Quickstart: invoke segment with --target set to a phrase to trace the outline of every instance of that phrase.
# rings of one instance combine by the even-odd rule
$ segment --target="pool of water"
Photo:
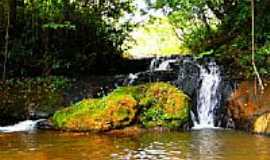
[[[196,130],[198,131],[186,132],[147,132],[139,135],[135,135],[127,137],[121,137],[109,135],[70,133],[47,131],[40,131],[33,133],[0,133],[0,159],[3,160],[89,160],[102,160],[117,159],[126,160],[130,159],[157,160],[179,160],[183,159],[192,160],[215,160],[219,159],[232,160],[270,160],[270,137],[249,134],[241,132],[226,130]]]

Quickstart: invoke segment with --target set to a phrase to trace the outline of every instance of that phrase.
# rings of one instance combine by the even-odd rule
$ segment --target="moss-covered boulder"
[[[190,102],[188,97],[184,93],[178,89],[172,86],[165,83],[155,83],[148,86],[144,94],[143,98],[140,99],[140,105],[144,107],[142,107],[142,111],[140,116],[140,120],[143,125],[148,128],[159,126],[169,128],[178,128],[185,124],[189,119]]]
[[[79,102],[70,107],[63,110],[55,113],[52,120],[53,120],[54,125],[58,128],[70,130],[86,131],[90,130],[97,131],[103,131],[125,126],[130,124],[135,117],[137,110],[137,102],[132,96],[126,95],[124,96],[118,96],[102,99],[101,100],[95,99],[86,99]]]
[[[105,131],[113,129],[122,128],[133,124],[137,124],[147,128],[154,127],[179,128],[189,121],[189,116],[190,102],[188,97],[181,91],[169,84],[163,83],[150,83],[148,84],[135,86],[121,87],[115,90],[107,96],[100,99],[86,99],[55,113],[51,120],[56,128],[67,130],[86,131]]]

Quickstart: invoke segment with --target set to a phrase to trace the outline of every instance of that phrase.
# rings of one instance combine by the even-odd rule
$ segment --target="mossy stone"
[[[104,131],[114,129],[127,127],[133,124],[138,124],[146,128],[156,127],[179,128],[189,121],[190,100],[184,93],[172,85],[165,83],[150,83],[148,84],[133,86],[121,87],[113,91],[109,95],[99,99],[85,99],[65,109],[56,112],[52,118],[52,121],[55,127],[60,129],[82,131]]]

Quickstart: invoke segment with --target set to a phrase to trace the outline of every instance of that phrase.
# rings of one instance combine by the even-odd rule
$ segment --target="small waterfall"
[[[215,127],[214,120],[214,114],[216,107],[217,107],[220,100],[220,97],[218,93],[218,89],[221,81],[220,71],[218,66],[213,62],[210,62],[207,67],[207,68],[203,66],[199,66],[200,68],[200,77],[201,85],[199,91],[198,89],[197,102],[197,113],[198,119],[196,120],[194,115],[192,112],[191,114],[193,121],[194,125],[193,129],[208,128],[213,128]]]
[[[150,71],[154,71],[157,67],[159,64],[160,58],[158,57],[154,58],[151,60],[151,62],[149,68]]]
[[[183,64],[185,65],[189,63],[199,68],[199,76],[197,81],[199,84],[197,90],[196,108],[197,112],[197,118],[191,110],[191,117],[194,125],[193,129],[210,128],[215,128],[215,123],[214,119],[215,113],[215,109],[217,109],[220,99],[220,95],[218,91],[220,85],[221,79],[219,66],[214,62],[209,62],[206,66],[202,65],[195,61],[190,59],[183,59]],[[150,68],[151,71],[166,71],[171,69],[170,64],[176,63],[181,59],[174,58],[166,59],[156,58],[151,61]],[[180,66],[179,71],[179,76],[178,74],[179,79],[183,79],[184,76],[189,76],[184,74],[182,70],[192,70],[191,68],[185,67],[181,68]],[[186,74],[190,73],[190,71],[186,71]]]
[[[156,58],[155,58],[151,61],[149,69],[151,71],[164,71],[172,69],[170,68],[170,64],[173,63],[177,62],[177,59],[176,58],[172,59],[162,59],[158,57]]]
[[[38,120],[26,120],[13,125],[9,126],[0,127],[0,133],[2,132],[6,133],[15,132],[30,132],[36,129],[36,125],[40,122],[46,120],[44,119],[40,119]]]
[[[171,69],[170,68],[170,63],[173,63],[177,61],[176,59],[171,59],[167,60],[161,63],[156,70],[162,71],[167,70]]]
[[[128,84],[133,84],[133,83],[138,77],[138,73],[135,74],[131,73],[128,75],[129,82],[128,80]]]

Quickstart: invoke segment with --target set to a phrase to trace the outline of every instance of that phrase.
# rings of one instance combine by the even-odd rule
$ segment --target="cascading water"
[[[177,59],[162,59],[158,57],[156,58],[155,58],[151,61],[149,69],[151,71],[165,71],[170,69],[170,64],[173,63],[177,62]]]
[[[128,76],[129,82],[128,80],[128,84],[131,84],[138,78],[138,74],[133,74],[131,72]]]
[[[197,102],[197,113],[198,119],[196,120],[193,114],[193,121],[194,125],[193,129],[207,128],[211,128],[215,127],[214,120],[214,112],[220,100],[220,97],[218,93],[217,94],[218,90],[221,80],[220,71],[218,66],[213,62],[210,62],[206,68],[202,66],[198,66],[200,67],[200,77],[201,85],[199,91],[198,89]]]
[[[35,130],[37,124],[42,121],[45,121],[45,119],[40,119],[38,120],[26,120],[18,123],[14,125],[8,126],[0,127],[0,132],[6,132],[4,133],[15,132],[30,132],[34,130]]]

